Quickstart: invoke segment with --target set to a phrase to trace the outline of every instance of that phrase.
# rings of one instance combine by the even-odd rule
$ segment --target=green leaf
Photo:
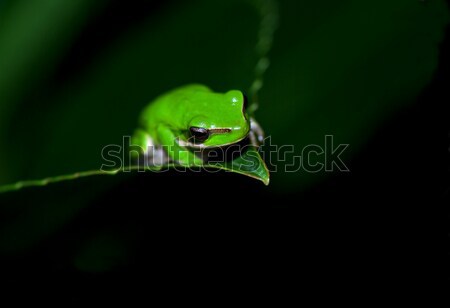
[[[146,19],[120,33],[110,33],[112,38],[92,47],[82,43],[83,50],[96,52],[77,55],[80,67],[61,80],[52,75],[60,60],[67,56],[67,46],[78,44],[77,34],[84,31],[78,21],[88,17],[94,1],[43,1],[57,5],[61,9],[50,10],[38,0],[11,1],[11,7],[28,7],[24,14],[11,14],[9,18],[0,17],[0,81],[0,179],[3,183],[24,178],[36,178],[98,168],[101,163],[101,149],[108,144],[119,144],[123,136],[131,133],[137,125],[137,116],[144,106],[158,94],[185,83],[201,82],[220,92],[233,88],[245,89],[251,84],[256,59],[254,50],[259,19],[254,10],[240,1],[168,1],[169,5],[158,8]],[[438,47],[449,19],[445,1],[378,0],[368,1],[352,0],[300,1],[280,1],[280,27],[276,33],[270,57],[270,66],[264,76],[264,85],[259,95],[258,121],[277,146],[294,145],[297,156],[305,146],[312,144],[322,145],[324,134],[334,135],[338,143],[351,144],[345,158],[350,159],[384,121],[405,105],[411,103],[432,78],[438,63]],[[114,182],[127,177],[123,174],[86,183],[83,179],[64,184],[1,195],[2,217],[10,217],[9,230],[0,240],[1,246],[29,248],[71,221],[85,206],[94,204],[105,194],[115,194],[108,190]],[[279,159],[268,192],[298,192],[325,176],[326,173],[284,172],[283,166],[288,163]],[[255,169],[237,168],[244,174],[268,181],[268,173],[261,166]],[[248,192],[232,184],[235,193]],[[87,32],[99,30],[88,26]],[[153,190],[159,188],[156,180]],[[233,166],[223,165],[224,170]]]
[[[260,154],[258,152],[254,147],[248,147],[244,149],[242,154],[230,161],[213,163],[207,163],[202,166],[205,168],[210,168],[219,169],[244,175],[260,180],[266,185],[268,185],[270,180],[270,175],[266,165]],[[34,187],[45,186],[49,184],[75,180],[78,179],[92,176],[105,175],[114,175],[126,171],[141,170],[145,168],[141,166],[130,166],[111,170],[93,170],[77,172],[72,174],[62,175],[40,179],[20,181],[15,183],[0,186],[0,193],[14,191],[29,187]],[[173,163],[155,166],[148,166],[144,169],[157,172],[169,168],[178,168],[182,166]],[[193,165],[189,167],[197,168],[198,166]]]
[[[258,151],[253,147],[249,147],[239,156],[230,162],[224,162],[213,164],[206,164],[205,167],[217,168],[232,172],[238,173],[243,175],[248,176],[261,181],[266,185],[268,185],[270,180],[270,174],[268,169],[264,161]]]

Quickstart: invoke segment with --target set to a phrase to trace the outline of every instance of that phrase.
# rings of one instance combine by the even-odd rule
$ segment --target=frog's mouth
[[[243,138],[235,142],[231,143],[213,146],[208,146],[194,145],[195,148],[191,148],[194,154],[199,158],[206,164],[225,163],[233,160],[241,156],[243,152],[247,151],[251,145],[250,139],[248,135]]]
[[[179,136],[176,140],[177,144],[183,147],[187,147],[195,149],[201,149],[220,148],[226,146],[227,146],[241,142],[243,140],[248,137],[248,132],[247,134],[240,138],[231,142],[221,144],[213,145],[206,145],[203,143],[193,142],[189,140],[193,138],[190,138],[186,140],[185,140],[180,137]],[[231,132],[231,129],[227,128],[216,128],[214,129],[209,129],[210,134],[225,134]]]

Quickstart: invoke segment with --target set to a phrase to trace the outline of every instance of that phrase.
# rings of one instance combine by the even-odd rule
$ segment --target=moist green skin
[[[250,120],[244,109],[244,97],[242,92],[237,90],[231,90],[225,93],[215,93],[206,86],[198,84],[191,84],[174,89],[158,97],[150,103],[143,111],[140,118],[140,126],[136,131],[131,142],[140,146],[146,151],[150,139],[154,146],[164,149],[170,159],[184,165],[201,164],[202,160],[192,153],[188,148],[219,147],[238,142],[247,136],[250,130]],[[190,127],[198,127],[211,130],[210,136],[204,142],[193,142],[189,131]]]

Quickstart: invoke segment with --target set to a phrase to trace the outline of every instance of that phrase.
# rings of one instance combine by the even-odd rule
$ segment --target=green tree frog
[[[141,114],[139,125],[132,138],[132,143],[139,146],[143,155],[157,163],[171,161],[183,165],[201,165],[203,160],[193,149],[215,148],[235,144],[248,137],[251,143],[256,146],[263,141],[263,133],[260,127],[248,114],[246,110],[247,104],[247,99],[241,91],[231,90],[225,93],[216,93],[204,85],[196,84],[190,84],[172,90],[151,101]]]

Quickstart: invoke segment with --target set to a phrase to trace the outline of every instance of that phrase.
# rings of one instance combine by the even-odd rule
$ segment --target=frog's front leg
[[[193,152],[177,143],[177,137],[169,127],[162,125],[160,125],[157,130],[159,140],[164,147],[164,149],[170,158],[171,161],[175,161],[181,165],[185,166],[189,166],[196,165],[200,166],[203,164],[203,160],[197,156]]]
[[[138,160],[139,164],[158,165],[163,165],[169,161],[168,155],[164,152],[162,147],[155,144],[154,140],[149,133],[142,129],[137,129],[134,133],[131,140],[131,145],[139,147],[130,149],[130,153],[133,159]]]
[[[264,140],[264,132],[261,127],[258,123],[254,118],[250,118],[250,130],[249,135],[250,141],[253,146],[258,147],[263,144]]]

